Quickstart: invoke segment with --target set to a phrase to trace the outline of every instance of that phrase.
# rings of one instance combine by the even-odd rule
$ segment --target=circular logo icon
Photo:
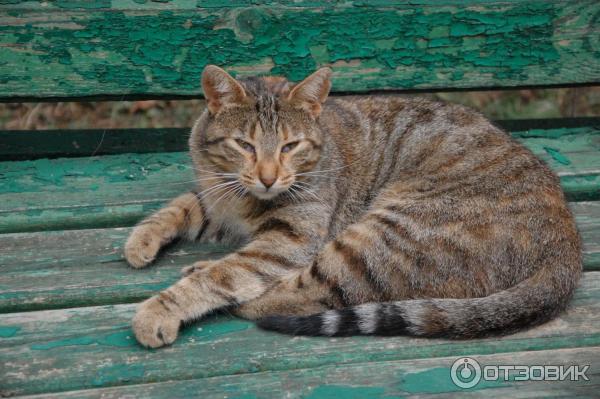
[[[466,389],[471,388],[477,385],[481,379],[482,375],[482,371],[478,362],[474,359],[468,357],[464,357],[456,360],[453,364],[451,370],[451,378],[453,383],[458,387]]]

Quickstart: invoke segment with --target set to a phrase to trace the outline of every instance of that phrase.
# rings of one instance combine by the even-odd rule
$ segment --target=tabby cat
[[[163,245],[181,237],[191,240],[239,243],[241,249],[218,260],[198,262],[184,269],[182,280],[139,305],[132,327],[139,342],[151,348],[173,343],[183,322],[193,321],[214,310],[227,307],[243,318],[257,319],[260,327],[291,334],[337,336],[358,334],[436,336],[467,338],[508,332],[547,321],[564,309],[576,286],[582,270],[580,239],[557,178],[544,163],[481,115],[461,106],[390,96],[328,99],[331,71],[323,67],[297,85],[275,77],[237,80],[216,66],[206,66],[201,79],[208,106],[194,126],[189,144],[199,190],[182,195],[135,227],[125,246],[125,257],[134,268],[150,265]]]

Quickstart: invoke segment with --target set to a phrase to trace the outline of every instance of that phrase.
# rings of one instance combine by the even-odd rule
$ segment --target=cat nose
[[[273,185],[276,180],[276,177],[274,176],[262,176],[262,174],[259,178],[267,190]]]
[[[267,190],[274,184],[277,179],[278,172],[277,171],[277,167],[276,163],[271,160],[266,159],[262,161],[258,164],[258,175],[259,179],[263,184]]]

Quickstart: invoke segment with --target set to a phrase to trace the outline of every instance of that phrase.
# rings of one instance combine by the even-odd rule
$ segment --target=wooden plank
[[[131,153],[147,153],[185,151],[188,147],[187,141],[190,134],[191,128],[137,128],[135,129],[82,129],[60,130],[10,130],[0,131],[0,159],[5,161],[82,156]]]
[[[0,130],[0,159],[4,161],[41,159],[42,158],[77,157],[95,155],[102,155],[132,153],[165,152],[186,151],[188,147],[188,140],[191,128],[123,129],[100,129]],[[594,117],[581,117],[579,118],[559,118],[515,120],[497,120],[493,122],[514,134],[514,136],[522,139],[545,138],[555,139],[562,136],[573,136],[586,133],[590,138],[585,144],[598,149],[600,118]]]
[[[300,80],[319,65],[333,66],[333,89],[337,92],[363,92],[367,90],[395,90],[534,86],[539,85],[592,84],[600,82],[600,27],[596,22],[600,4],[594,0],[571,1],[567,0],[473,0],[367,2],[361,1],[285,1],[275,5],[265,2],[216,0],[208,2],[174,0],[163,4],[134,0],[89,2],[73,1],[6,1],[0,22],[0,98],[7,100],[67,97],[123,98],[128,95],[140,97],[178,95],[199,96],[199,78],[202,68],[209,63],[225,66],[238,75],[265,73],[284,75],[293,80]]]
[[[178,340],[172,346],[158,350],[147,350],[137,345],[130,329],[130,322],[135,305],[121,305],[54,310],[0,315],[0,326],[3,333],[0,339],[0,359],[6,359],[0,371],[0,380],[5,393],[28,394],[200,378],[272,371],[295,370],[325,366],[415,359],[485,355],[513,352],[595,347],[600,346],[600,272],[587,272],[569,310],[558,318],[539,327],[504,337],[458,341],[404,337],[296,338],[258,330],[252,323],[227,316],[210,317],[204,321],[185,328]]]
[[[142,398],[181,398],[201,396],[207,398],[240,397],[263,398],[273,398],[277,397],[322,399],[341,398],[454,398],[458,396],[466,398],[487,398],[492,397],[509,398],[597,398],[598,389],[597,380],[600,376],[600,347],[564,349],[534,352],[530,351],[478,356],[473,357],[481,367],[503,365],[548,366],[553,365],[589,367],[585,374],[588,381],[583,378],[572,381],[568,378],[562,381],[517,381],[514,371],[508,375],[508,381],[504,380],[504,373],[500,371],[498,379],[483,379],[473,388],[463,389],[452,383],[451,369],[458,356],[429,359],[364,363],[339,366],[337,365],[290,371],[268,372],[146,384],[84,390],[45,395],[46,398],[101,398],[106,399],[129,397]]]
[[[179,243],[167,248],[156,264],[148,269],[136,270],[129,267],[123,259],[122,249],[130,228],[118,228],[10,234],[0,235],[0,246],[3,250],[0,263],[0,312],[8,312],[133,302],[141,301],[159,290],[167,287],[178,279],[181,268],[198,260],[217,258],[229,252],[234,248],[211,244]],[[586,270],[600,270],[600,202],[572,204],[584,242],[584,261]]]
[[[192,188],[194,178],[187,153],[160,153],[156,154],[127,154],[111,156],[15,162],[0,162],[0,195],[3,201],[0,207],[0,233],[23,231],[51,230],[93,227],[124,226],[132,225],[167,201]]]
[[[230,252],[232,248],[220,245],[181,243],[167,248],[157,265],[143,270],[136,270],[129,267],[123,257],[123,246],[131,229],[118,228],[114,229],[100,229],[0,235],[0,246],[3,250],[0,259],[0,312],[10,312],[26,310],[138,302],[167,287],[179,278],[181,268],[198,260],[219,258]]]
[[[584,262],[586,270],[600,270],[600,202],[579,202],[577,203],[570,203],[570,207],[575,215],[578,229],[580,232],[584,245]]]
[[[152,154],[125,154],[93,157],[11,162],[0,162],[0,233],[102,227],[130,226],[152,211],[179,194],[188,190],[193,186],[193,175],[188,155],[184,153],[156,153]],[[515,136],[542,158],[560,175],[563,186],[570,200],[592,200],[600,198],[600,127],[538,129],[516,133]]]
[[[118,228],[10,234],[0,235],[0,247],[2,251],[0,258],[0,312],[9,312],[134,302],[140,301],[175,282],[180,277],[180,269],[198,260],[219,258],[234,249],[218,245],[190,243],[179,243],[168,248],[155,266],[142,270],[136,270],[129,267],[123,259],[122,248],[129,233],[130,228]],[[572,204],[584,242],[584,261],[586,270],[600,270],[600,202]]]

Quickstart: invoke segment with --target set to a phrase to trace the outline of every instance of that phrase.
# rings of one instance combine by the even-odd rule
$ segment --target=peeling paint
[[[202,340],[213,341],[232,333],[243,331],[249,329],[253,326],[253,323],[244,320],[235,319],[224,322],[220,322],[216,323],[212,322],[207,324],[203,324],[201,330],[192,326],[183,330],[182,338],[199,338]]]
[[[340,385],[322,385],[315,388],[309,395],[305,396],[308,399],[329,399],[338,398],[351,399],[374,398],[384,397],[384,388],[382,387]],[[401,397],[394,395],[394,398],[401,398]]]
[[[568,165],[572,164],[568,157],[561,153],[560,149],[548,147],[544,147],[545,151],[556,161],[563,165]]]
[[[452,382],[450,367],[435,367],[423,371],[408,373],[403,373],[398,384],[398,388],[403,391],[413,394],[431,394],[457,392],[465,392],[464,389],[457,386]],[[488,381],[482,380],[477,384],[477,389],[482,389],[496,387],[506,386],[505,381]]]
[[[180,397],[197,396],[199,391],[206,397],[233,397],[245,393],[259,397],[282,396],[274,393],[295,392],[314,398],[389,397],[442,391],[449,380],[426,383],[430,379],[441,377],[455,358],[467,354],[503,356],[530,360],[535,355],[559,358],[569,364],[577,358],[587,364],[598,357],[594,349],[600,342],[598,274],[586,273],[568,311],[553,323],[513,335],[508,339],[488,339],[461,341],[428,340],[405,337],[350,337],[334,339],[305,337],[293,339],[279,334],[267,334],[254,327],[231,332],[231,326],[252,324],[225,316],[210,317],[183,331],[180,338],[170,347],[157,350],[146,350],[134,343],[128,347],[129,324],[136,305],[89,307],[32,313],[37,316],[19,324],[27,332],[20,341],[1,347],[8,360],[0,370],[1,387],[19,395],[55,392],[55,397],[62,397],[61,391],[76,391],[111,386],[118,390],[113,396],[123,397],[121,389],[128,390],[133,396]],[[229,332],[206,340],[190,340],[199,328]],[[55,346],[48,350],[31,350],[30,345],[58,341],[83,345]],[[86,391],[72,392],[77,396],[84,394],[95,397],[103,393],[110,397],[112,388],[105,391]],[[567,356],[568,347],[581,352]],[[163,383],[174,381],[163,386],[157,384],[141,387],[146,383]],[[61,315],[65,313],[72,315],[65,321]]]
[[[101,337],[84,336],[40,343],[36,343],[29,346],[33,350],[47,350],[75,346],[85,346],[95,344],[110,347],[136,347],[137,345],[135,339],[133,339],[133,333],[128,329],[123,331],[99,336]]]
[[[12,326],[0,326],[0,338],[9,338],[15,336],[17,333],[21,328],[22,327]]]
[[[198,78],[204,66],[210,63],[224,66],[236,73],[247,74],[248,67],[298,80],[319,65],[344,61],[348,65],[334,70],[334,90],[355,91],[390,88],[398,89],[558,83],[597,80],[600,69],[600,49],[589,44],[599,34],[589,26],[600,5],[589,0],[572,5],[541,1],[519,2],[486,2],[475,7],[468,3],[444,5],[396,3],[393,8],[364,5],[360,2],[341,3],[327,8],[305,5],[300,7],[231,6],[213,7],[206,5],[191,7],[182,0],[172,1],[168,7],[156,6],[145,13],[135,13],[126,7],[111,7],[111,13],[99,8],[104,2],[96,2],[86,10],[81,9],[79,0],[64,0],[45,10],[25,8],[18,17],[32,20],[27,24],[17,24],[11,16],[0,17],[0,60],[0,96],[70,95],[148,93],[200,94]],[[569,20],[556,31],[555,22]],[[573,69],[585,62],[585,71]],[[570,46],[558,46],[566,40],[570,40]],[[42,11],[46,17],[35,23]],[[14,65],[29,65],[15,69]]]

